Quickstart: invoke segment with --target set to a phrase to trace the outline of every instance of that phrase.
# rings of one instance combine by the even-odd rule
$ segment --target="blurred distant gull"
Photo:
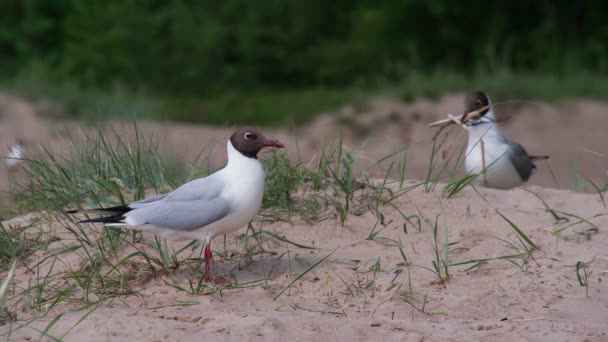
[[[17,139],[15,144],[7,145],[8,149],[8,154],[5,158],[5,163],[9,169],[14,167],[24,158],[25,154],[25,144],[23,140]]]
[[[484,93],[480,91],[476,91],[467,95],[465,99],[465,110],[460,122],[466,127],[468,134],[468,144],[464,161],[466,172],[470,174],[480,174],[476,181],[487,187],[502,189],[510,189],[520,185],[527,181],[536,168],[533,161],[546,159],[550,156],[529,156],[524,148],[518,143],[505,138],[496,124],[496,118],[490,98]]]
[[[262,164],[257,158],[258,152],[266,147],[284,148],[283,144],[275,140],[269,140],[258,130],[247,128],[240,128],[235,131],[227,142],[228,163],[225,167],[208,176],[191,181],[168,193],[152,197],[123,206],[85,210],[74,210],[67,213],[83,213],[105,215],[98,218],[84,220],[79,222],[100,222],[108,225],[152,232],[164,238],[178,240],[193,239],[205,242],[205,281],[214,281],[210,242],[215,236],[228,234],[237,230],[254,218],[261,206],[263,196],[265,174]]]

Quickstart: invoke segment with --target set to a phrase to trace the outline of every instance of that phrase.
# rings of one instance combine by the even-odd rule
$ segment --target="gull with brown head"
[[[211,246],[211,240],[215,237],[236,231],[251,221],[256,215],[261,206],[264,191],[265,173],[262,164],[257,158],[260,151],[266,147],[283,148],[283,143],[266,138],[259,130],[251,128],[238,128],[227,141],[228,161],[225,167],[205,177],[194,180],[184,184],[173,191],[135,202],[125,206],[68,211],[72,214],[97,214],[102,216],[84,220],[79,222],[96,222],[111,226],[122,227],[155,233],[166,239],[181,240],[199,240],[205,243],[205,280],[214,281]]]
[[[497,120],[492,103],[488,95],[481,91],[475,91],[468,94],[465,98],[465,109],[460,121],[468,131],[468,141],[464,163],[466,172],[470,174],[480,174],[476,181],[487,187],[502,189],[510,189],[520,185],[528,180],[536,168],[534,161],[550,158],[546,156],[530,156],[520,144],[504,137],[497,125]]]

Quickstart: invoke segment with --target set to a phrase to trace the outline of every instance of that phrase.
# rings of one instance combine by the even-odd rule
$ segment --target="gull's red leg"
[[[210,245],[209,241],[206,245],[204,252],[205,262],[205,281],[210,282],[212,282],[214,279],[212,259],[212,254]]]

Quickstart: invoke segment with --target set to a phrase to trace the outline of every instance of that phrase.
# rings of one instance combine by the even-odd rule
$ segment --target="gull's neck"
[[[227,144],[227,152],[228,160],[227,164],[225,168],[228,169],[234,169],[243,172],[247,172],[244,168],[248,165],[256,164],[260,164],[260,161],[256,158],[251,158],[244,155],[235,148],[229,138]]]
[[[469,142],[476,142],[481,139],[488,141],[492,140],[496,140],[500,141],[505,140],[496,122],[496,117],[495,113],[491,104],[490,105],[490,109],[484,116],[482,120],[486,119],[486,122],[472,126],[467,127],[469,134]]]

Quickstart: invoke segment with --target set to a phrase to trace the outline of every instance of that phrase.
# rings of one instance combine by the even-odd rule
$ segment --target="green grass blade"
[[[264,230],[260,231],[264,234],[281,241],[295,246],[300,248],[307,249],[318,249],[315,247],[307,246],[287,239],[287,238],[280,236],[272,232]]]
[[[503,218],[515,231],[521,239],[522,239],[530,246],[535,250],[538,250],[539,248],[535,243],[531,241],[527,235],[522,231],[511,221],[497,210],[497,214]]]
[[[292,285],[309,272],[311,271],[328,258],[337,250],[333,250],[333,251],[323,258],[318,261],[303,272],[290,282],[287,287],[286,287],[277,294],[273,299],[273,300],[277,300],[287,289],[291,288]]]

